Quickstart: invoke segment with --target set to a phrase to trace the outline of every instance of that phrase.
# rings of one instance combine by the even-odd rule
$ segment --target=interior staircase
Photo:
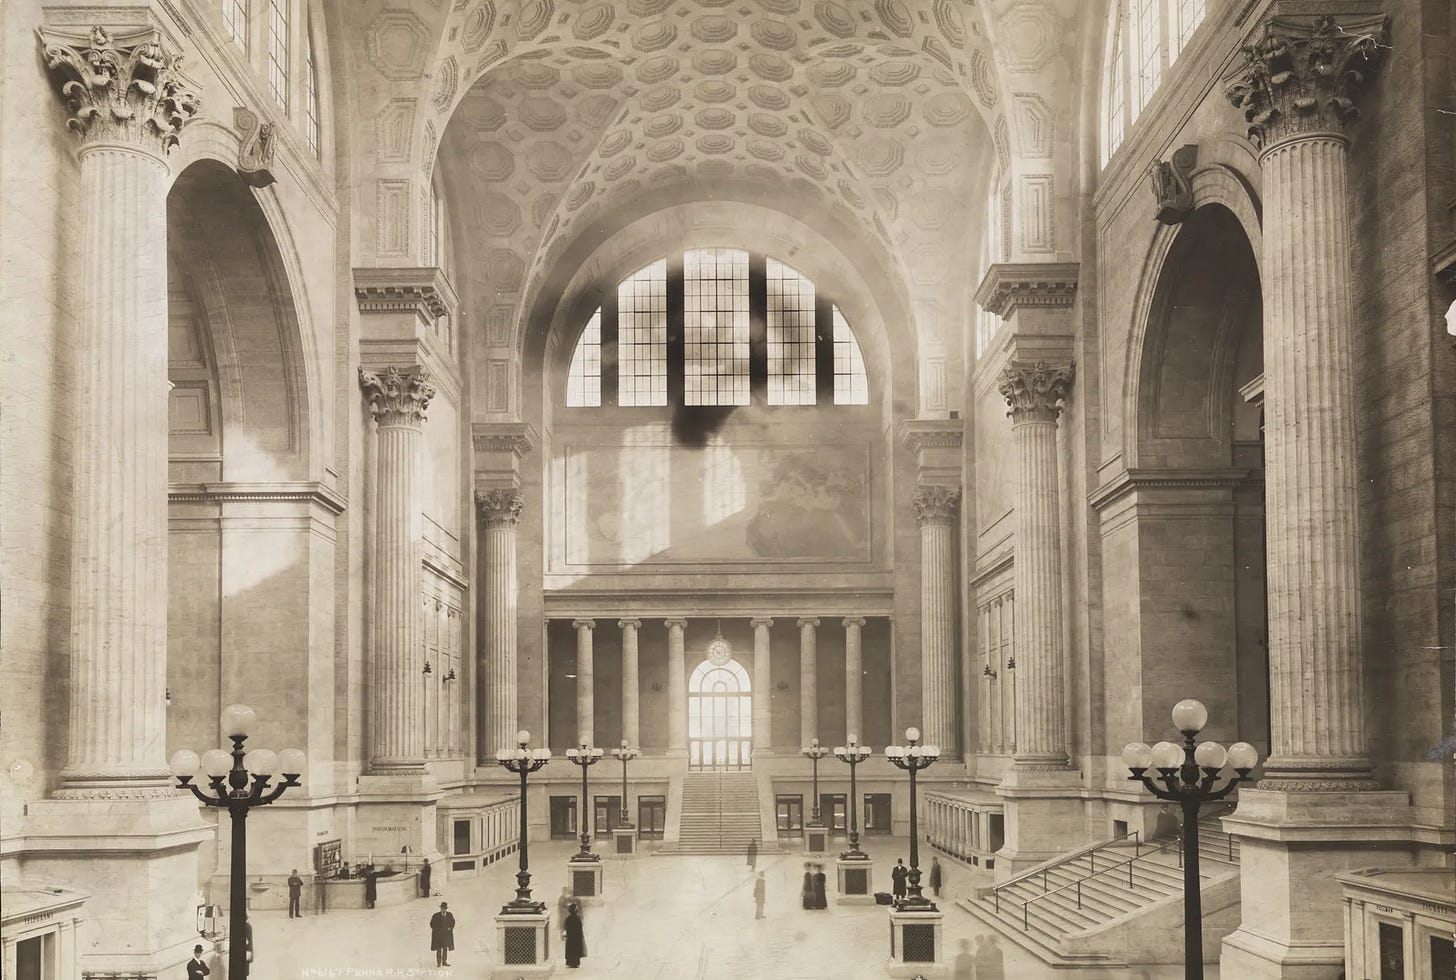
[[[1141,843],[1132,835],[1069,854],[1019,875],[975,899],[960,902],[961,906],[1054,969],[1097,964],[1111,968],[1130,961],[1140,962],[1137,937],[1181,924],[1183,877],[1180,846],[1176,840]],[[1239,842],[1218,829],[1217,814],[1198,824],[1204,919],[1232,908],[1237,919]]]
[[[756,776],[751,772],[726,772],[704,771],[687,773],[683,785],[679,837],[675,845],[665,845],[659,853],[694,854],[745,854],[750,842],[758,838],[762,849],[762,829]]]

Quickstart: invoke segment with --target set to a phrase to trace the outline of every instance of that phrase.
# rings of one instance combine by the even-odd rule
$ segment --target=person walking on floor
[[[821,865],[816,864],[813,878],[814,908],[820,910],[827,910],[826,887],[826,876]]]
[[[200,980],[210,974],[210,970],[203,958],[203,946],[195,945],[192,958],[187,963],[187,980]]]
[[[755,905],[755,919],[763,919],[766,894],[766,885],[764,872],[758,872],[755,882],[753,894]]]
[[[585,958],[587,954],[584,938],[584,930],[579,905],[573,901],[569,907],[568,914],[565,923],[565,949],[566,963],[569,968],[579,968],[581,960]]]
[[[301,917],[300,904],[303,881],[294,867],[287,881],[289,899],[288,910],[290,918]]]
[[[895,898],[899,899],[906,897],[906,886],[908,871],[904,864],[902,859],[897,859],[897,863],[892,869],[892,890]]]
[[[756,838],[749,842],[747,849],[747,864],[751,870],[756,870],[756,865],[758,854],[758,842]]]
[[[364,899],[366,907],[370,909],[375,908],[377,897],[377,875],[371,866],[364,871],[365,882],[364,887]]]
[[[995,935],[978,936],[978,948],[975,958],[976,976],[977,980],[1004,980],[1005,976],[1004,969],[1003,952],[996,946],[996,939]]]
[[[931,867],[929,873],[929,885],[935,898],[939,898],[942,881],[942,869],[937,857],[933,857]]]
[[[455,924],[455,918],[448,910],[448,904],[442,901],[438,910],[430,919],[431,941],[431,948],[436,953],[436,966],[448,966],[448,953],[453,950],[453,931]]]
[[[814,908],[814,887],[812,865],[806,862],[804,866],[804,878],[802,888],[802,907],[807,910]]]
[[[431,866],[428,858],[424,858],[418,873],[419,877],[419,885],[421,897],[430,897],[431,891],[432,866]]]
[[[975,969],[974,956],[970,950],[968,939],[962,938],[959,942],[959,952],[953,962],[953,980],[975,980]]]
[[[557,901],[557,917],[564,941],[565,935],[565,925],[573,900],[573,896],[569,886],[564,885]]]

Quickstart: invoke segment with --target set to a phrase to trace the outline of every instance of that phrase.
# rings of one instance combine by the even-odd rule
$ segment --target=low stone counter
[[[403,904],[419,896],[418,871],[412,870],[407,873],[380,876],[376,878],[376,906],[390,906]],[[364,894],[365,882],[363,878],[331,879],[323,882],[328,910],[365,908]]]

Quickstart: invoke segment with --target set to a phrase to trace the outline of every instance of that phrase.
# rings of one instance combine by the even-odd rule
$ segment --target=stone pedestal
[[[637,853],[638,841],[636,827],[619,826],[612,831],[613,847],[613,854],[627,856]]]
[[[928,980],[951,977],[950,967],[944,962],[943,947],[943,913],[939,911],[899,911],[891,909],[890,914],[891,951],[886,964],[887,975],[896,978],[924,977]]]
[[[806,853],[824,853],[828,848],[828,841],[829,829],[821,823],[812,823],[804,826],[804,848]]]
[[[496,962],[489,975],[490,980],[513,980],[551,976],[556,966],[551,958],[551,925],[549,912],[543,911],[538,913],[500,913],[495,918],[498,934]]]
[[[1241,789],[1238,810],[1224,821],[1224,828],[1241,839],[1241,926],[1224,940],[1220,962],[1222,974],[1252,980],[1312,980],[1334,976],[1345,961],[1345,938],[1342,919],[1343,893],[1337,874],[1368,866],[1399,867],[1413,864],[1414,850],[1409,840],[1408,795],[1402,792],[1293,792]]]
[[[599,858],[583,860],[576,855],[567,862],[567,877],[574,899],[584,906],[601,906],[604,901],[604,886],[603,863]]]
[[[867,858],[859,859],[841,857],[836,860],[838,892],[836,899],[836,905],[873,905],[875,901],[873,885],[873,862]]]
[[[444,794],[431,777],[426,774],[366,775],[359,777],[352,844],[353,853],[344,857],[354,861],[368,861],[371,855],[376,866],[388,863],[403,868],[403,846],[409,846],[410,866],[415,867],[424,858],[428,858],[440,871],[446,866],[445,856],[438,851],[436,805]]]

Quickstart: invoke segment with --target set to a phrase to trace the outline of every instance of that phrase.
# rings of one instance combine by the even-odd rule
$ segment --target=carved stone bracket
[[[425,410],[436,392],[427,370],[419,368],[401,370],[395,367],[389,367],[378,373],[360,367],[359,380],[374,419],[380,426],[393,425],[419,426],[425,419]]]
[[[83,143],[116,142],[129,144],[162,155],[178,144],[180,132],[197,114],[202,106],[193,83],[180,71],[182,56],[165,50],[160,32],[152,26],[114,32],[97,25],[88,30],[63,27],[47,27],[36,30],[45,64],[58,82],[69,112],[68,127],[79,135]]]
[[[1345,134],[1345,125],[1359,116],[1355,100],[1388,46],[1388,18],[1380,15],[1351,18],[1325,16],[1315,19],[1274,16],[1266,22],[1262,39],[1243,48],[1245,63],[1236,77],[1226,85],[1225,94],[1232,104],[1243,111],[1251,141],[1264,150],[1296,137],[1319,133]]]
[[[1197,161],[1197,144],[1180,146],[1172,155],[1170,161],[1154,161],[1149,168],[1149,175],[1156,201],[1155,219],[1159,222],[1168,225],[1180,224],[1194,209],[1191,176]]]
[[[513,528],[517,526],[524,503],[524,497],[513,489],[498,488],[475,491],[475,500],[478,511],[487,528]]]
[[[1009,405],[1008,415],[1017,424],[1024,422],[1055,422],[1060,414],[1062,401],[1070,391],[1074,378],[1074,365],[1057,368],[1052,367],[1043,362],[1038,362],[1033,366],[1013,364],[1006,367],[998,380],[998,389]]]
[[[990,266],[974,297],[975,302],[989,312],[1001,317],[1010,317],[1019,307],[1071,307],[1075,300],[1079,271],[1078,263],[1037,262],[1033,263],[996,263]]]
[[[356,299],[362,314],[414,313],[427,322],[451,314],[458,305],[458,296],[441,270],[434,267],[370,267],[353,269]]]
[[[922,526],[936,524],[952,524],[956,517],[962,490],[958,487],[935,484],[927,484],[917,488],[912,499],[918,521]]]
[[[244,181],[255,188],[264,188],[275,182],[276,178],[272,171],[275,143],[273,123],[261,120],[255,112],[244,107],[234,107],[234,123],[241,137],[237,170]]]

